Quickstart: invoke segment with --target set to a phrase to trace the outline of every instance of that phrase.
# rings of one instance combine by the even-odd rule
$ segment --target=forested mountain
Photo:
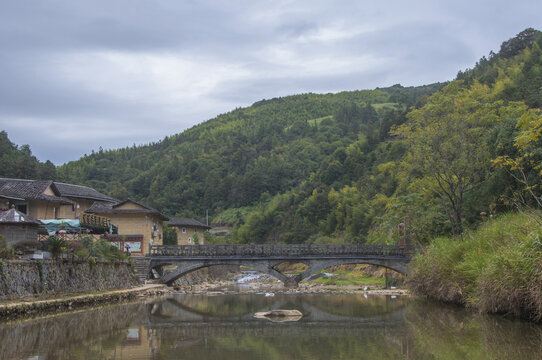
[[[18,146],[14,144],[9,140],[8,135],[5,131],[0,131],[0,177],[5,177],[29,179],[56,179],[56,169],[53,163],[49,161],[42,163],[38,161],[36,157],[32,155],[29,145]]]
[[[386,139],[390,128],[405,121],[406,110],[420,99],[441,88],[442,84],[403,89],[399,84],[390,88],[322,95],[306,94],[260,101],[247,108],[235,110],[151,145],[95,153],[57,168],[62,181],[88,185],[116,197],[130,197],[155,207],[167,214],[200,217],[208,210],[215,216],[228,209],[259,205],[276,195],[285,193],[309,181],[312,187],[340,188],[357,180],[380,155],[372,152],[377,145]]]
[[[260,101],[247,108],[237,109],[153,144],[109,151],[100,151],[57,168],[58,176],[62,181],[87,185],[112,196],[139,200],[167,214],[202,218],[207,209],[213,223],[227,223],[235,227],[229,242],[372,242],[393,241],[397,234],[397,225],[404,222],[415,239],[422,241],[439,234],[461,232],[465,224],[480,221],[480,212],[500,212],[541,202],[542,166],[542,37],[539,31],[528,29],[502,44],[500,51],[483,58],[471,69],[460,71],[453,82],[408,88],[397,85],[387,88],[320,95],[305,94]]]

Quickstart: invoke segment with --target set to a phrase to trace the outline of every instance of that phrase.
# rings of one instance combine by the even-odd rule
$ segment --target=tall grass
[[[542,230],[536,222],[521,214],[508,214],[495,219],[491,219],[474,231],[468,232],[459,238],[437,238],[420,254],[415,257],[411,263],[407,284],[414,293],[442,301],[455,303],[478,309],[483,312],[511,314],[537,321],[542,320]]]

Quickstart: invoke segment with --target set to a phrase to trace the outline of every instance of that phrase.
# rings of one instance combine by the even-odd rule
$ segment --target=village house
[[[60,183],[49,180],[28,180],[22,179],[0,178],[0,208],[9,209],[13,204],[18,211],[37,219],[77,219],[81,213],[85,212],[95,201],[118,202],[118,200],[103,194],[91,188],[84,186]]]
[[[163,215],[157,210],[131,200],[113,202],[95,202],[86,212],[90,214],[94,214],[110,218],[112,223],[118,227],[118,235],[108,235],[109,240],[115,243],[121,249],[128,250],[134,255],[145,255],[149,250],[150,245],[163,245],[163,229],[162,222],[170,219]]]
[[[198,244],[202,245],[205,243],[204,234],[205,231],[210,229],[211,227],[193,219],[185,218],[173,217],[168,221],[167,225],[174,228],[177,234],[177,240],[179,245],[194,245]]]
[[[128,250],[135,255],[144,255],[147,251],[150,244],[162,245],[162,222],[169,220],[157,210],[131,200],[122,201],[103,194],[89,187],[57,182],[50,180],[32,180],[0,178],[0,209],[8,210],[13,206],[21,213],[40,220],[55,220],[80,219],[82,227],[84,221],[100,217],[100,221],[106,218],[106,223],[117,229],[118,234],[108,234],[107,239],[123,250]]]

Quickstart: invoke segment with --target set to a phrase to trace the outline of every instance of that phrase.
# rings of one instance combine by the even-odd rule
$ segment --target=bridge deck
[[[304,244],[302,245],[154,245],[150,247],[150,257],[179,257],[195,259],[222,258],[250,257],[253,258],[315,258],[338,257],[350,257],[370,256],[390,258],[406,257],[408,254],[406,247],[402,245],[378,245],[350,244],[336,245]]]

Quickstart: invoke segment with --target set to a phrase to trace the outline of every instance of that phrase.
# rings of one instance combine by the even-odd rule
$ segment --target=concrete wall
[[[75,198],[69,198],[76,204],[61,204],[53,202],[40,200],[24,201],[10,201],[11,204],[20,205],[26,205],[27,209],[27,215],[28,215],[36,219],[74,219],[78,218],[80,214],[88,209],[94,202],[94,200],[90,200]]]
[[[26,205],[27,209],[26,214],[36,219],[47,219],[74,218],[73,206],[71,204],[63,205],[56,203],[47,201],[35,200],[30,201],[11,201],[10,203],[17,205]]]
[[[126,288],[139,285],[139,282],[135,276],[130,265],[124,262],[113,263],[107,262],[100,262],[91,265],[88,261],[38,260],[1,260],[0,265],[0,299],[17,299],[23,297],[58,294],[97,291]]]
[[[68,197],[68,199],[74,202],[75,204],[74,206],[76,210],[73,215],[74,217],[78,218],[80,214],[84,212],[90,208],[95,201],[96,200],[91,200],[79,198]],[[79,206],[79,208],[76,207]]]
[[[20,242],[31,241],[37,241],[37,234],[38,226],[29,224],[0,224],[0,234],[5,236],[7,240],[7,247],[12,249],[14,245]]]

